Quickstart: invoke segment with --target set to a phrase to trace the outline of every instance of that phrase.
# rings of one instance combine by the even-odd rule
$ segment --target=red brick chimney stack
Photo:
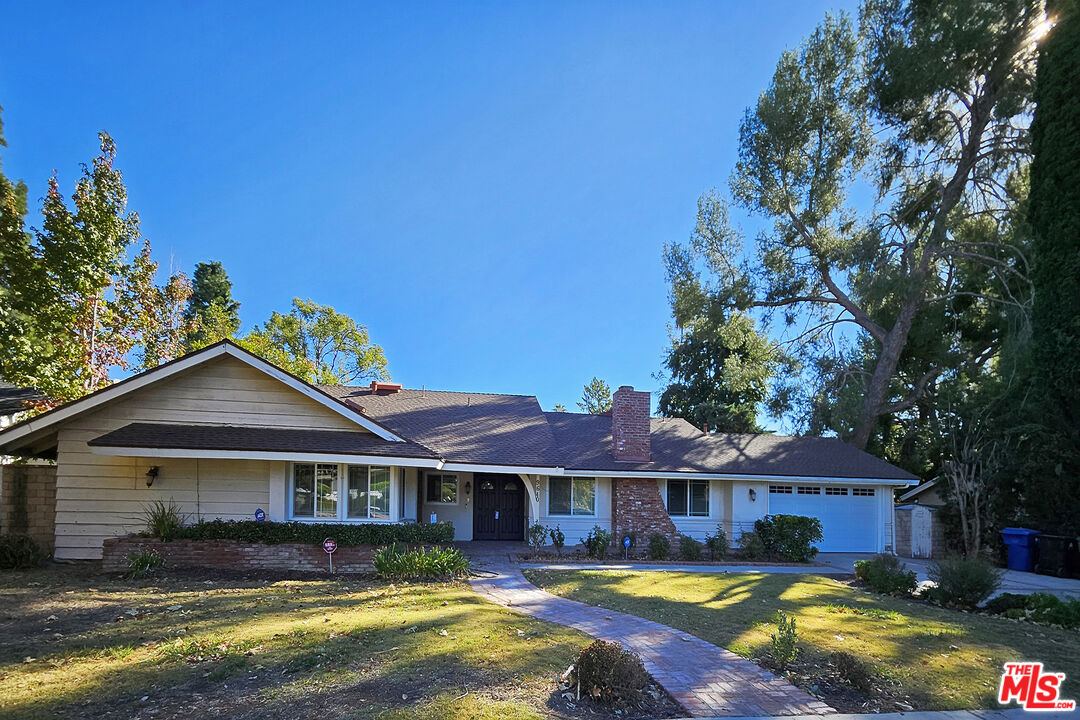
[[[648,392],[637,391],[631,386],[622,386],[613,394],[612,411],[612,423],[613,455],[616,461],[650,462],[650,396]]]

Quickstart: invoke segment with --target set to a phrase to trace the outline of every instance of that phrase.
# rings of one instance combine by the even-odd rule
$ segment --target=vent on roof
[[[402,388],[402,384],[377,381],[372,381],[370,384],[370,392],[377,394],[391,394],[399,392]]]

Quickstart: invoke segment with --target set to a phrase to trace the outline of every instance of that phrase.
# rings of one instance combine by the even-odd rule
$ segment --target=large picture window
[[[548,484],[549,495],[548,502],[548,515],[587,516],[596,515],[596,482],[595,478],[565,477],[551,477]]]
[[[704,480],[667,480],[667,501],[668,515],[673,516],[704,517],[709,516],[709,482]]]
[[[335,464],[319,463],[298,463],[293,465],[293,516],[300,518],[336,518],[338,514],[338,478],[339,466]]]
[[[348,466],[348,518],[389,519],[389,513],[391,467]]]
[[[456,475],[450,474],[431,473],[426,476],[426,491],[425,498],[427,503],[444,504],[458,504],[458,479]]]
[[[389,520],[394,468],[381,466],[341,465],[334,463],[293,463],[292,468],[292,481],[291,494],[292,500],[291,517],[295,519],[305,519],[329,521],[338,520]]]

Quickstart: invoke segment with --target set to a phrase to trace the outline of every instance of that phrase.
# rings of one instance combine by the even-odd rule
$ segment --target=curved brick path
[[[600,639],[619,642],[640,656],[653,678],[691,714],[698,717],[733,716],[821,715],[836,712],[825,703],[731,652],[686,633],[639,617],[588,605],[549,594],[528,582],[518,568],[505,559],[484,557],[481,563],[491,577],[474,577],[469,581],[476,591],[492,601],[546,621],[574,628]]]

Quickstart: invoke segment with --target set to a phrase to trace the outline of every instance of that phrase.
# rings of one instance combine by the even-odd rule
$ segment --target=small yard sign
[[[625,536],[623,540],[624,550],[624,559],[628,559],[628,552],[630,548],[631,544],[631,539],[629,535]]]
[[[262,522],[266,520],[266,514],[264,510],[260,508],[257,508],[254,514],[255,520],[258,522]]]
[[[332,555],[337,550],[337,542],[331,538],[326,538],[323,543],[323,550],[327,553],[329,560],[329,568],[331,573],[333,573],[333,564]]]

